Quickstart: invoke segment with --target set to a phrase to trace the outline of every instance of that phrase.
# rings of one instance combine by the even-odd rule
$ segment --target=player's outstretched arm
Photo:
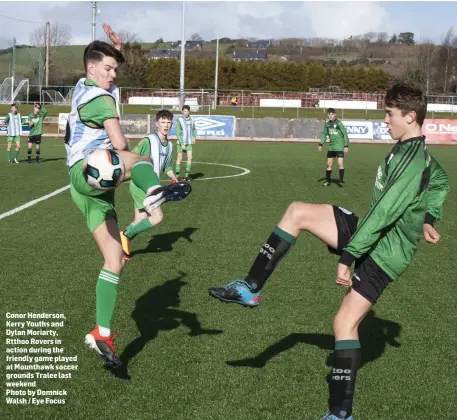
[[[102,26],[106,34],[113,44],[115,48],[119,51],[120,51],[122,46],[122,42],[118,34],[112,30],[111,26],[108,24],[103,24]]]
[[[47,116],[48,112],[46,108],[43,105],[40,111],[40,117],[43,119]]]

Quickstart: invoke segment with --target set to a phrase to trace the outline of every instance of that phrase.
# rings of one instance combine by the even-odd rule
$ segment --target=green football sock
[[[7,152],[7,158],[9,162],[11,159],[11,153],[8,149]]]
[[[19,150],[16,150],[14,155],[14,159],[16,159],[17,158],[19,154]]]
[[[141,189],[147,194],[151,188],[156,186],[160,186],[160,180],[154,170],[152,163],[147,161],[139,161],[132,166],[131,173],[131,180]]]
[[[140,221],[140,222],[136,223],[132,223],[128,226],[124,232],[124,234],[127,238],[132,239],[138,234],[145,231],[149,229],[153,226],[150,221],[149,218],[145,218]]]
[[[96,287],[96,325],[109,329],[111,320],[113,316],[117,295],[117,288],[119,280],[119,275],[113,273],[103,268],[100,273]]]
[[[178,176],[180,172],[180,169],[181,165],[177,163],[176,162],[176,167],[175,174]]]
[[[187,161],[186,168],[186,175],[187,177],[190,173],[191,168],[192,164],[188,162]]]

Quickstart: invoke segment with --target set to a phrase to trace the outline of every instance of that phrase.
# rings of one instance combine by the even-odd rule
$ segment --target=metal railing
[[[210,114],[220,110],[236,115],[242,113],[244,117],[249,113],[252,117],[262,114],[261,109],[267,109],[274,110],[273,114],[283,114],[299,116],[301,110],[309,110],[314,109],[313,114],[320,115],[325,114],[328,107],[334,107],[339,112],[349,114],[354,112],[367,114],[377,112],[381,113],[384,107],[385,94],[381,92],[334,92],[322,91],[302,92],[280,91],[226,90],[218,90],[216,95],[214,89],[184,90],[185,103],[189,104],[193,110]],[[121,111],[134,110],[137,105],[142,105],[142,110],[146,108],[152,110],[163,108],[179,109],[180,90],[176,89],[161,89],[120,87]],[[49,104],[71,104],[71,96],[74,86],[49,86],[45,88],[34,85],[30,85],[25,103],[37,101]],[[457,95],[428,95],[429,110],[433,113],[447,112],[451,114],[457,113]],[[236,105],[231,101],[236,98]],[[53,91],[54,95],[45,92]]]

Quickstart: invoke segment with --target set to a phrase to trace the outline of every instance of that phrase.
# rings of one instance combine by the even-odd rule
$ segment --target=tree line
[[[234,61],[222,58],[219,62],[218,75],[218,89],[225,90],[235,89],[262,90],[307,91],[311,88],[325,88],[329,86],[336,86],[342,90],[353,91],[377,91],[386,89],[390,81],[389,75],[383,69],[359,67],[344,67],[340,66],[326,67],[320,64],[308,63],[282,62]],[[126,60],[118,76],[118,83],[122,86],[162,89],[180,89],[180,61],[175,59],[168,59],[148,60],[146,52],[142,50],[140,44],[125,44],[123,50]],[[214,87],[216,59],[200,60],[190,56],[185,59],[185,89],[208,89]]]

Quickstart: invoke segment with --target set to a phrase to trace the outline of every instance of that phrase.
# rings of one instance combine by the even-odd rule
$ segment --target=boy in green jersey
[[[172,125],[173,119],[173,113],[164,109],[157,112],[156,117],[156,131],[150,135],[142,139],[133,150],[134,153],[149,157],[152,161],[155,172],[159,178],[161,173],[165,173],[171,180],[171,183],[177,183],[178,181],[172,169],[172,144],[167,137]],[[163,213],[160,207],[156,208],[151,214],[147,213],[144,209],[143,202],[147,195],[132,181],[130,181],[130,192],[134,201],[135,214],[134,220],[125,230],[120,233],[124,253],[124,257],[127,261],[132,259],[130,247],[130,241],[139,234],[161,223],[163,219]]]
[[[333,322],[335,337],[335,350],[333,354],[333,370],[330,376],[330,410],[321,420],[352,419],[352,407],[356,375],[361,359],[361,353],[358,331],[359,324],[371,309],[387,286],[399,278],[412,261],[421,236],[429,243],[437,244],[441,237],[432,225],[441,218],[443,205],[450,189],[446,174],[434,158],[429,155],[422,132],[422,126],[426,113],[426,99],[421,90],[411,85],[397,84],[387,91],[385,102],[386,124],[391,137],[398,141],[389,154],[381,163],[377,171],[370,208],[366,215],[360,219],[351,212],[343,208],[326,204],[316,204],[295,202],[290,204],[282,219],[262,247],[247,276],[242,280],[235,280],[225,287],[209,289],[210,295],[222,301],[237,303],[246,306],[257,306],[260,302],[262,288],[280,261],[292,248],[301,231],[308,231],[326,244],[330,251],[341,256],[337,268],[336,283],[349,289],[341,304]],[[355,268],[352,278],[350,268],[355,261]]]
[[[327,157],[326,180],[323,185],[328,187],[331,183],[331,176],[334,157],[337,158],[339,171],[339,180],[337,184],[339,187],[343,187],[344,177],[344,156],[349,150],[349,141],[347,131],[343,124],[336,117],[336,112],[334,108],[328,108],[328,120],[325,122],[318,149],[320,153],[322,150],[322,146],[329,136],[329,149],[327,153]]]
[[[40,155],[40,151],[41,139],[43,132],[43,121],[47,115],[47,111],[44,106],[38,103],[35,103],[33,112],[29,114],[28,121],[30,128],[28,143],[27,158],[26,163],[31,163],[31,159],[33,143],[35,147],[36,156],[35,163],[39,164]]]
[[[22,133],[22,125],[21,116],[18,110],[18,106],[15,104],[11,104],[11,111],[5,118],[5,122],[7,126],[7,158],[9,165],[13,162],[19,164],[18,158],[20,149],[20,140]],[[11,156],[12,142],[14,141],[16,145],[15,152],[13,160],[12,161]]]

